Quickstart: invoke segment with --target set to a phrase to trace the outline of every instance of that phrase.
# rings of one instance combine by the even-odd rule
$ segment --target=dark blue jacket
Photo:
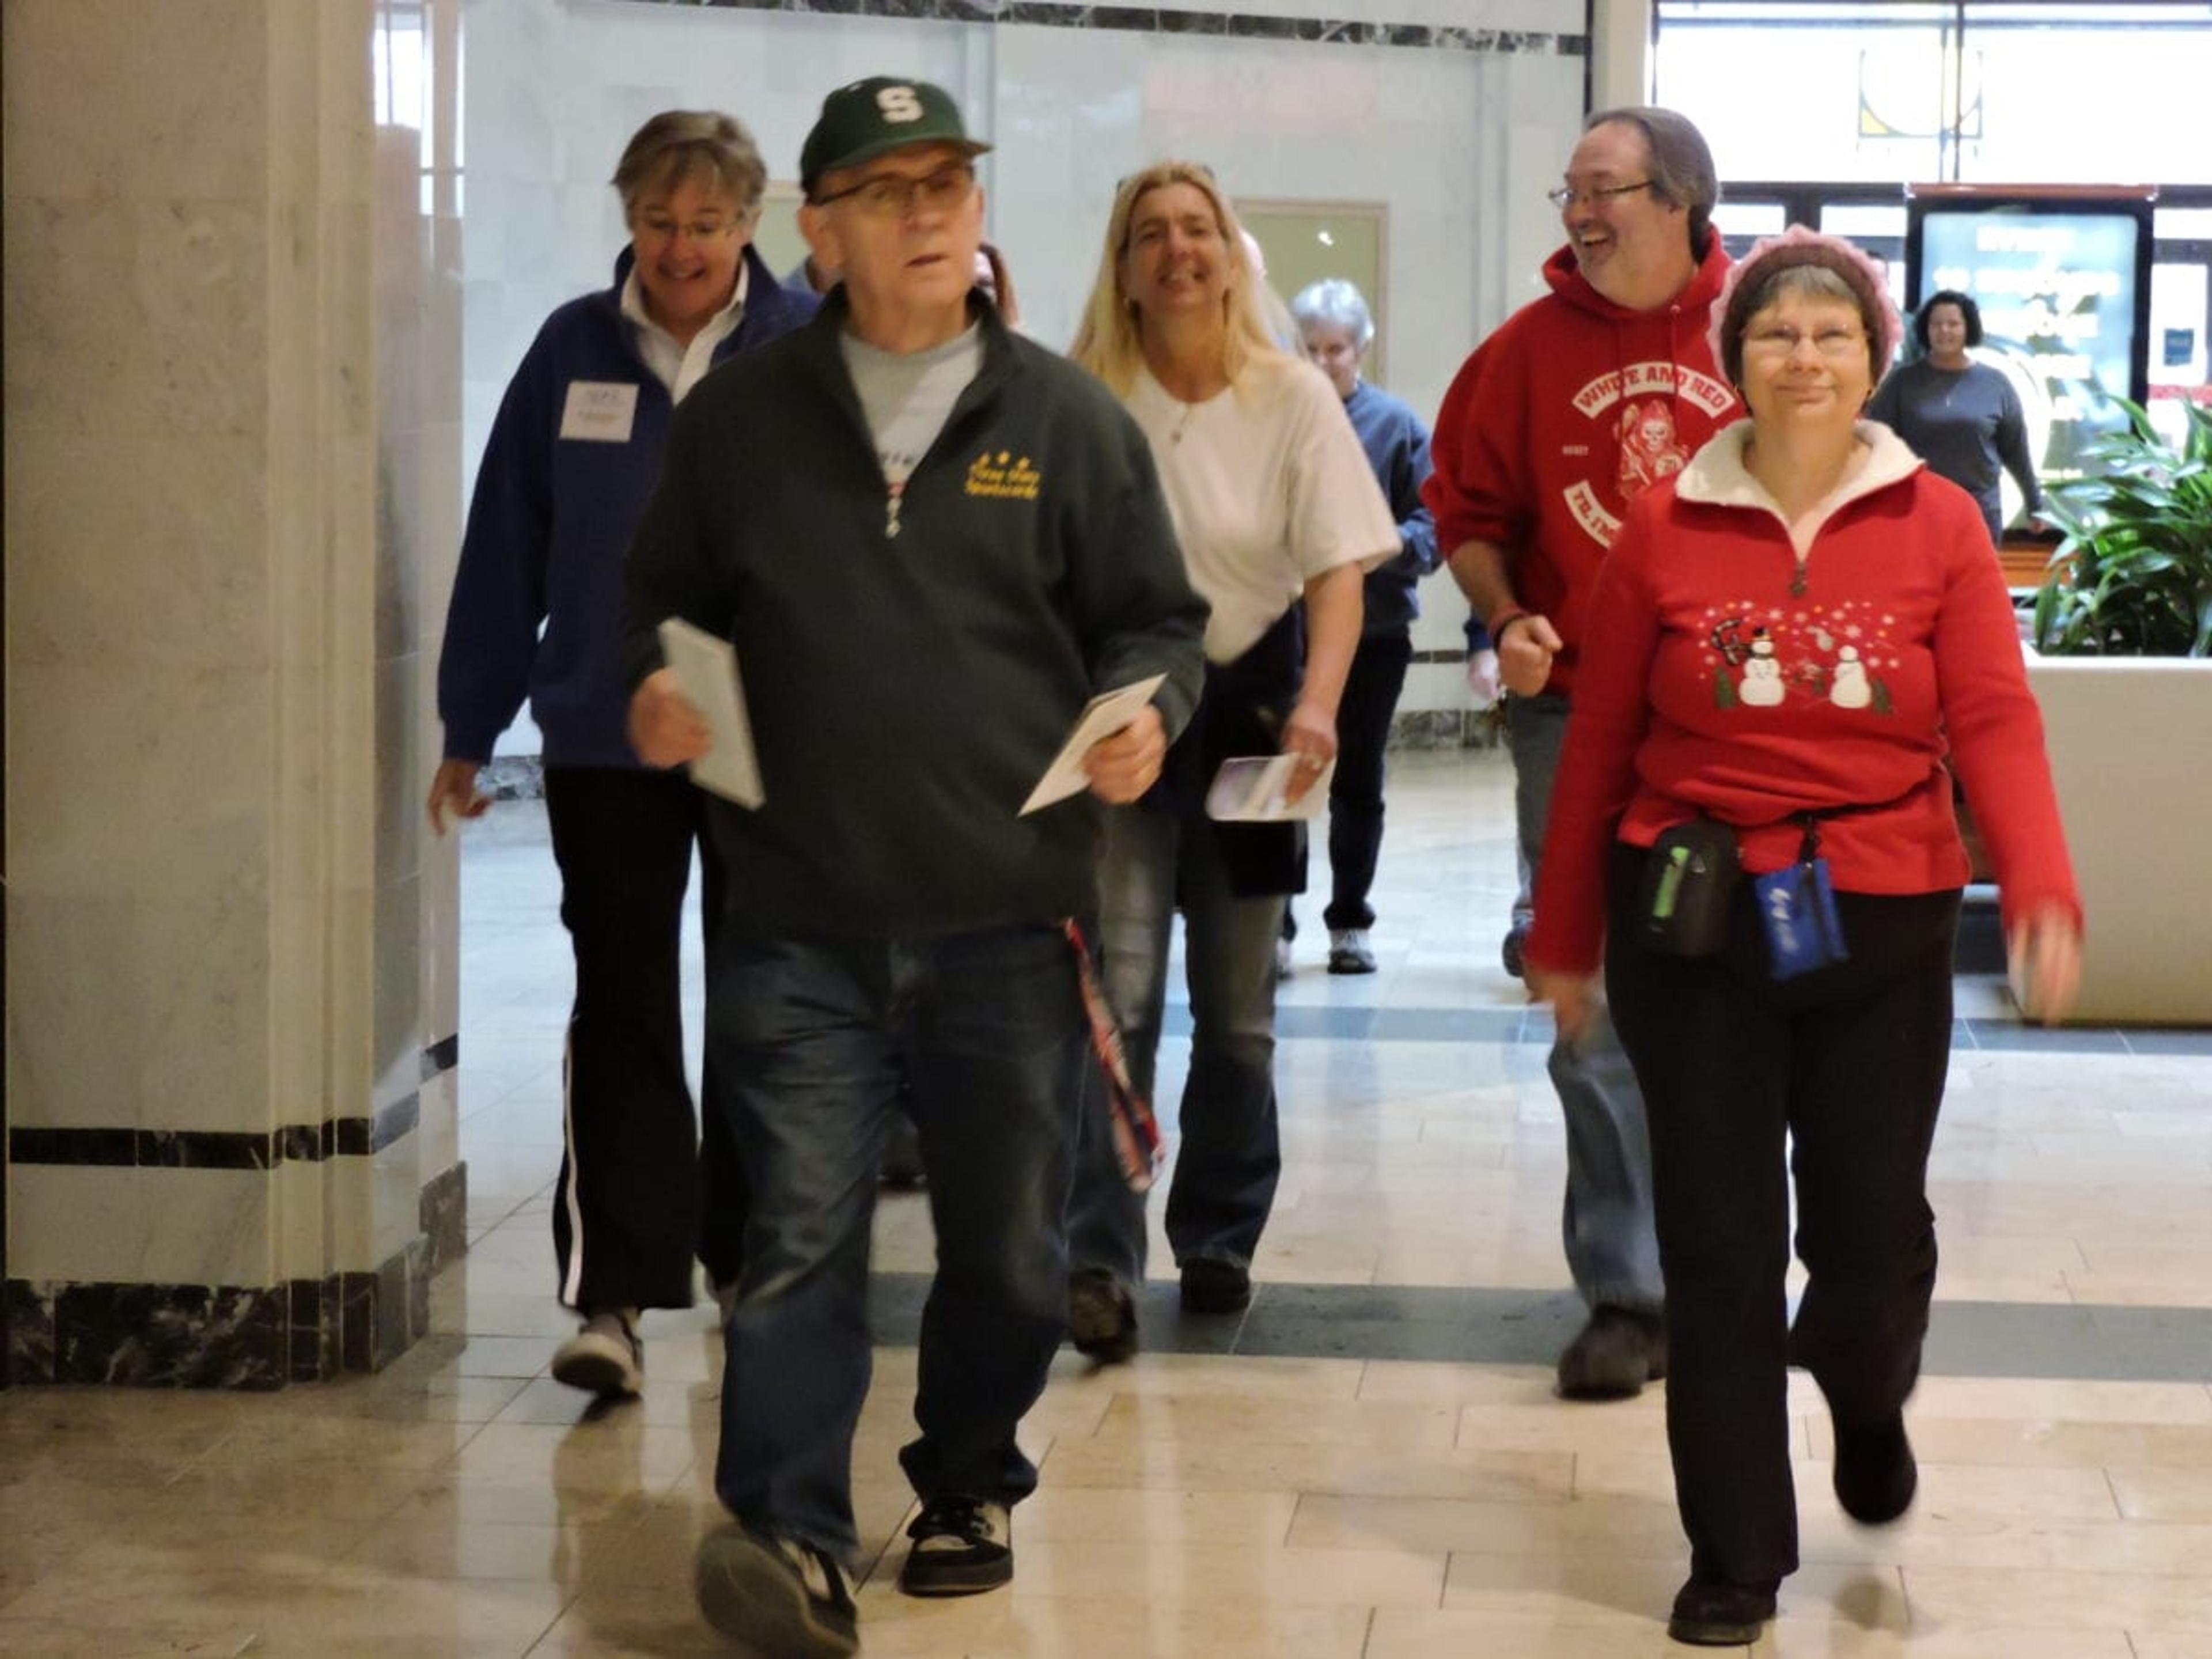
[[[625,551],[660,469],[673,415],[671,396],[637,351],[635,325],[621,314],[620,296],[634,258],[626,246],[616,262],[613,287],[565,303],[548,317],[507,389],[479,469],[447,618],[437,684],[446,758],[483,762],[528,696],[549,765],[639,767],[625,733],[629,689],[620,671],[617,644]],[[747,294],[739,325],[715,348],[715,363],[801,326],[817,303],[784,289],[750,246],[744,251]],[[634,421],[626,443],[560,438],[570,386],[582,381],[637,387]]]
[[[1363,635],[1370,636],[1404,630],[1419,613],[1414,589],[1419,580],[1439,568],[1439,554],[1433,520],[1421,496],[1421,488],[1431,474],[1430,435],[1409,405],[1362,380],[1344,405],[1398,524],[1401,546],[1399,555],[1370,572],[1364,580]]]

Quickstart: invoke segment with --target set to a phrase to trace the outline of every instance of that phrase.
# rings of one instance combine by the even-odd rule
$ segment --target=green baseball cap
[[[854,82],[829,94],[801,150],[800,176],[803,190],[811,198],[822,176],[899,148],[933,143],[954,145],[970,156],[989,150],[993,146],[969,138],[956,102],[944,88],[922,81],[876,76]]]

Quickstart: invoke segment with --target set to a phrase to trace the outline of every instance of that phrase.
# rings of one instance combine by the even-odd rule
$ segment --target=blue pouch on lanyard
[[[1849,958],[1835,903],[1828,866],[1819,854],[1818,820],[1808,815],[1804,821],[1804,834],[1796,861],[1783,869],[1755,878],[1754,895],[1768,944],[1771,975],[1776,980],[1787,980]]]

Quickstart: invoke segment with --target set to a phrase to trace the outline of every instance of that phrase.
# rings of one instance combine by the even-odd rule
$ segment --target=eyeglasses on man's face
[[[867,216],[881,218],[902,217],[916,210],[939,211],[958,207],[969,198],[975,187],[975,173],[972,165],[962,161],[917,178],[892,173],[875,175],[836,192],[817,198],[816,205],[823,206],[849,199]]]
[[[1647,179],[1625,185],[1594,187],[1564,185],[1547,192],[1546,198],[1555,210],[1564,211],[1571,204],[1583,201],[1598,205],[1619,198],[1651,188],[1653,181]]]
[[[1809,335],[1796,328],[1781,324],[1752,329],[1744,337],[1745,350],[1778,356],[1794,356],[1800,346],[1809,340],[1822,359],[1844,360],[1866,351],[1867,337],[1861,330],[1841,327],[1825,328]]]

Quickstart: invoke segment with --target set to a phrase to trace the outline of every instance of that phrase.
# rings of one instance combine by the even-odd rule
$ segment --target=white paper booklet
[[[757,810],[765,799],[736,656],[732,644],[675,617],[660,623],[658,634],[668,665],[675,671],[682,694],[699,712],[711,731],[709,752],[688,764],[693,782],[742,806]]]
[[[1208,817],[1219,821],[1267,822],[1307,820],[1317,816],[1325,802],[1336,763],[1333,759],[1314,779],[1310,787],[1294,803],[1285,799],[1300,757],[1285,752],[1269,757],[1233,757],[1224,761],[1206,793],[1206,811]]]
[[[1163,673],[1095,696],[1082,710],[1066,741],[1019,810],[1018,816],[1024,816],[1083,792],[1090,785],[1083,763],[1091,747],[1131,724],[1166,678]]]

